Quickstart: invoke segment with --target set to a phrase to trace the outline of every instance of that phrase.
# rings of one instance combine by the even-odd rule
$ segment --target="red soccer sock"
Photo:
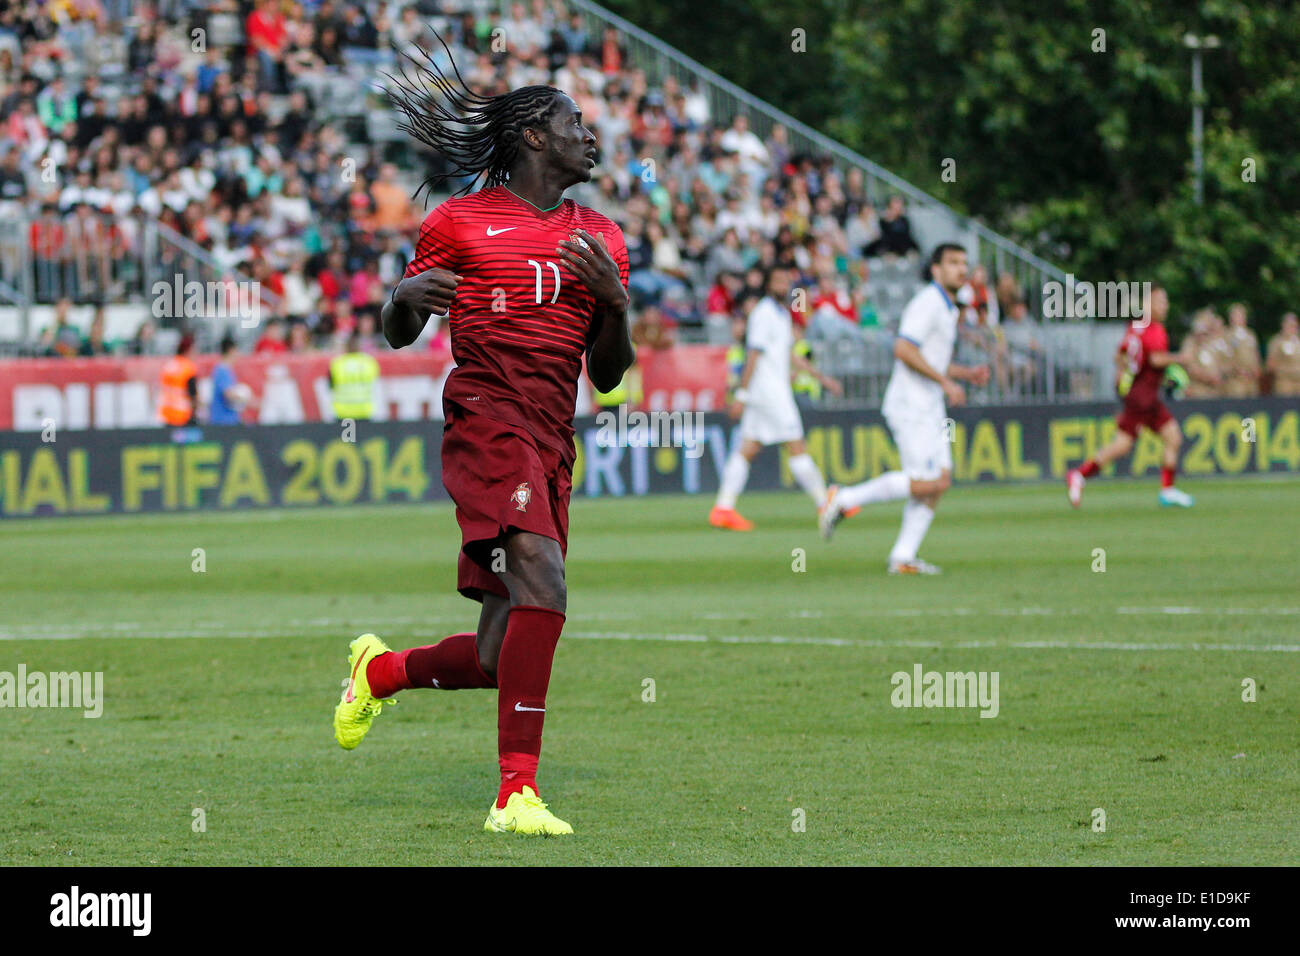
[[[449,636],[437,644],[378,655],[367,664],[367,677],[373,694],[379,698],[387,697],[401,690],[422,687],[449,690],[493,687],[496,683],[482,671],[478,661],[475,634],[467,633]]]
[[[1162,488],[1172,488],[1175,482],[1176,469],[1162,466],[1161,477]]]
[[[1095,459],[1088,459],[1079,469],[1080,474],[1086,479],[1094,476],[1099,473],[1100,468]]]
[[[545,714],[545,701],[555,649],[566,617],[559,611],[533,606],[516,606],[511,609],[497,667],[499,758],[501,781],[497,802],[498,809],[504,806],[510,795],[529,785],[537,793],[536,774]]]

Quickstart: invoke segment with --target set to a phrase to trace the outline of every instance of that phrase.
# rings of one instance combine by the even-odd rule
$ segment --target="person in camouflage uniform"
[[[1225,369],[1223,394],[1230,397],[1251,397],[1259,394],[1261,363],[1258,339],[1247,323],[1247,309],[1242,303],[1234,303],[1228,311],[1229,325],[1226,336],[1228,362]]]
[[[1280,331],[1269,340],[1267,351],[1267,369],[1273,380],[1272,394],[1283,396],[1300,396],[1300,321],[1292,311],[1283,317]]]

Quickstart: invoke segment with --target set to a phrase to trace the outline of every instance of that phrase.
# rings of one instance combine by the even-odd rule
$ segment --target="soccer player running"
[[[959,244],[945,243],[935,248],[928,267],[931,281],[914,296],[904,310],[894,348],[895,361],[881,409],[899,452],[901,470],[886,472],[866,482],[838,490],[820,516],[821,535],[829,540],[837,524],[854,509],[872,503],[906,498],[900,531],[889,555],[889,574],[939,574],[942,569],[918,558],[919,549],[932,521],[938,502],[951,485],[952,460],[944,400],[957,407],[967,399],[961,380],[977,386],[988,383],[988,365],[966,366],[951,362],[957,334],[959,307],[955,304],[956,294],[967,281],[967,252]]]
[[[791,366],[814,376],[825,387],[837,395],[842,391],[838,382],[817,370],[810,362],[793,353],[795,342],[791,310],[786,304],[794,282],[791,267],[775,266],[765,275],[764,294],[748,317],[745,339],[747,357],[729,413],[740,420],[740,446],[729,456],[722,473],[720,488],[708,520],[712,526],[735,531],[751,531],[754,525],[736,511],[736,503],[747,482],[752,461],[765,445],[784,444],[789,455],[788,466],[794,479],[821,511],[829,497],[824,479],[805,446],[802,422],[792,389]]]
[[[451,635],[437,644],[394,652],[372,633],[351,642],[349,681],[334,715],[336,739],[346,749],[356,748],[389,698],[403,689],[497,689],[500,788],[484,824],[485,831],[541,835],[571,834],[572,826],[552,814],[540,799],[536,779],[552,660],[566,616],[565,571],[576,393],[584,352],[592,384],[603,392],[615,387],[635,357],[628,330],[627,255],[622,232],[613,221],[562,196],[567,187],[590,179],[597,142],[572,98],[549,86],[530,86],[492,97],[471,93],[457,71],[453,84],[430,58],[416,85],[403,74],[392,99],[407,117],[400,127],[456,164],[455,173],[485,178],[481,191],[449,199],[433,210],[421,227],[415,257],[381,313],[385,337],[397,349],[416,340],[431,315],[448,311],[454,367],[444,386],[443,481],[455,505],[463,540],[458,559],[458,591],[482,605],[476,632]]]
[[[1145,427],[1158,434],[1163,443],[1161,489],[1157,500],[1165,507],[1192,507],[1194,498],[1174,485],[1183,435],[1181,427],[1160,398],[1161,387],[1167,369],[1186,358],[1168,350],[1169,340],[1165,323],[1168,310],[1168,297],[1163,287],[1155,285],[1151,289],[1144,317],[1130,324],[1116,354],[1116,387],[1124,402],[1116,420],[1118,430],[1113,440],[1080,467],[1069,471],[1066,478],[1068,499],[1075,508],[1080,506],[1085,482],[1107,465],[1130,452],[1141,428]]]

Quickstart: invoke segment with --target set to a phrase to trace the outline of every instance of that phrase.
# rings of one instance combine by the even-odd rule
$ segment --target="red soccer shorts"
[[[462,547],[458,561],[458,592],[480,602],[485,592],[508,598],[508,590],[492,568],[494,561],[500,566],[505,556],[493,550],[504,547],[504,536],[513,528],[558,540],[563,553],[567,553],[568,513],[572,483],[571,474],[560,453],[536,441],[525,429],[448,406],[441,448],[442,480],[456,507],[456,517],[462,531]]]
[[[1145,426],[1154,432],[1158,432],[1173,417],[1163,402],[1157,400],[1154,405],[1142,407],[1132,407],[1126,404],[1116,418],[1117,429],[1136,439],[1141,427]]]

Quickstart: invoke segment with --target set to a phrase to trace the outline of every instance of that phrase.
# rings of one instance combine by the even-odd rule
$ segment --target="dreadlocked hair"
[[[405,116],[396,126],[452,163],[450,171],[428,177],[414,195],[456,175],[473,177],[453,195],[470,194],[484,175],[483,189],[506,184],[519,155],[524,128],[543,126],[558,104],[561,91],[553,87],[537,84],[492,97],[473,92],[461,77],[447,44],[436,31],[432,31],[448,54],[454,79],[447,75],[431,55],[419,45],[413,45],[420,58],[394,47],[399,56],[398,75],[384,74],[392,83],[385,91],[392,105]],[[408,61],[415,76],[407,75]]]

